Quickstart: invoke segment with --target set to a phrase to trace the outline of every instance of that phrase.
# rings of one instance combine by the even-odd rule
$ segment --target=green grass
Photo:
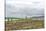
[[[6,23],[6,27],[11,30],[15,30],[26,29],[35,29],[44,28],[44,20],[32,20],[32,18],[29,18],[25,19],[27,18],[24,19],[20,18],[22,19],[11,21],[5,21]]]

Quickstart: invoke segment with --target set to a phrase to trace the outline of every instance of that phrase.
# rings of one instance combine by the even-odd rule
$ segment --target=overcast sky
[[[44,15],[44,5],[43,0],[6,0],[6,16],[9,17],[13,17],[11,16],[15,17],[19,17],[32,16],[37,16]]]

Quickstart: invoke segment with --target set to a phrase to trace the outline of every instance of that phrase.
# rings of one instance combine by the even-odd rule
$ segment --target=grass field
[[[5,21],[6,29],[7,30],[22,30],[25,29],[23,30],[28,29],[39,29],[44,28],[44,20],[32,20],[32,18],[28,18],[28,20],[26,17],[25,19],[21,19],[9,21]]]

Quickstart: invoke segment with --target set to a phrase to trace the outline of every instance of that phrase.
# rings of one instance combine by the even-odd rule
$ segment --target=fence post
[[[8,20],[9,22],[9,17]]]
[[[11,20],[12,22],[12,17]]]
[[[25,18],[27,19],[27,15]]]

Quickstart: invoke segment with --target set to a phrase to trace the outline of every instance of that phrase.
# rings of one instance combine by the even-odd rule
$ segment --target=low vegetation
[[[26,19],[21,19],[9,21],[5,21],[6,29],[7,30],[18,30],[29,29],[37,29],[44,28],[44,20],[32,20],[32,18],[24,18]]]

